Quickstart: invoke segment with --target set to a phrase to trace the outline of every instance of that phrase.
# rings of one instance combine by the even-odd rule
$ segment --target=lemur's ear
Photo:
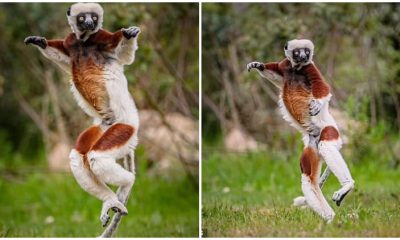
[[[69,7],[67,11],[67,16],[70,16],[71,7]]]
[[[284,50],[287,50],[288,48],[288,43],[286,43],[284,47]]]

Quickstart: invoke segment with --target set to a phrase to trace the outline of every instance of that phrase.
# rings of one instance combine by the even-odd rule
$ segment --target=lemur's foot
[[[335,213],[333,212],[327,215],[322,216],[323,218],[326,222],[326,223],[330,224],[333,220],[335,216]]]
[[[333,194],[332,199],[336,204],[338,206],[342,205],[341,204],[341,203],[345,197],[354,187],[354,181],[352,181],[346,184],[340,189]]]
[[[115,212],[118,212],[123,215],[127,215],[128,213],[128,211],[124,205],[116,199],[114,200],[115,199],[111,200],[105,200],[107,201],[103,202],[103,205],[100,217],[100,221],[102,222],[102,226],[104,227],[108,224],[110,220],[110,215],[109,217],[108,213],[110,209]]]
[[[108,226],[106,225],[108,224],[110,220],[110,216],[106,213],[104,215],[103,213],[100,217],[100,220],[102,224],[102,227]]]
[[[113,125],[116,121],[115,114],[114,116],[113,112],[110,112],[106,114],[103,117],[102,124],[105,125],[109,125],[109,126]]]
[[[44,37],[34,36],[30,36],[26,38],[25,38],[24,42],[27,46],[29,44],[33,44],[38,46],[42,48],[43,49],[45,49],[47,46],[47,41]]]
[[[141,32],[139,27],[134,26],[132,27],[126,28],[128,29],[122,28],[121,30],[125,38],[129,39],[137,37],[140,33]]]
[[[247,65],[247,69],[248,73],[252,68],[255,68],[261,71],[263,71],[265,68],[264,64],[260,62],[250,62],[252,63],[248,63]]]
[[[315,125],[311,125],[311,128],[310,126],[308,133],[309,131],[310,138],[314,138],[312,139],[309,140],[311,141],[313,140],[317,145],[317,141],[318,142],[321,130],[321,128]]]
[[[298,196],[300,197],[296,197],[293,201],[293,206],[304,208],[306,208],[308,205],[306,200],[304,196]]]
[[[312,99],[309,105],[309,112],[311,116],[315,116],[321,111],[323,104],[320,100],[316,99]]]

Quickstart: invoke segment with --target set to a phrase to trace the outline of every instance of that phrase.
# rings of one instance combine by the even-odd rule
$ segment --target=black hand
[[[141,32],[139,27],[130,27],[126,29],[123,29],[121,30],[125,38],[129,39],[137,37],[140,32]]]
[[[253,68],[255,68],[261,71],[263,71],[265,68],[263,63],[259,62],[252,62],[248,64],[247,65],[247,70],[249,71]]]
[[[25,38],[24,42],[27,46],[29,44],[33,44],[38,46],[42,48],[43,49],[45,49],[47,46],[47,41],[44,37],[34,36],[30,36],[26,38]]]

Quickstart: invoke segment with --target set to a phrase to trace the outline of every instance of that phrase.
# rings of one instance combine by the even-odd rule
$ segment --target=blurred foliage
[[[257,138],[271,145],[277,144],[282,129],[273,126],[281,120],[281,116],[275,111],[278,92],[274,86],[265,80],[261,80],[256,73],[246,71],[246,64],[252,61],[270,62],[284,59],[283,45],[289,40],[296,38],[311,38],[315,45],[314,61],[332,88],[333,96],[330,105],[347,113],[352,118],[367,124],[366,133],[380,124],[385,125],[384,134],[394,133],[397,137],[400,125],[400,4],[396,3],[242,3],[233,4],[203,3],[202,27],[203,43],[202,54],[203,78],[202,86],[203,90],[203,135],[207,141],[212,141],[220,134],[224,135],[233,126],[238,125]]]
[[[0,3],[0,30],[2,34],[0,41],[0,66],[0,123],[0,144],[5,152],[22,153],[28,156],[40,152],[44,146],[47,152],[60,140],[71,144],[78,134],[89,125],[91,120],[79,109],[69,90],[68,76],[55,65],[41,55],[35,47],[23,45],[24,38],[31,35],[43,36],[48,39],[63,38],[71,32],[66,16],[66,11],[70,5],[69,3]],[[177,4],[111,3],[102,4],[105,11],[103,27],[113,32],[123,27],[138,26],[143,30],[138,41],[139,47],[134,64],[126,67],[125,72],[129,83],[129,87],[139,109],[156,109],[161,113],[178,112],[194,120],[198,120],[198,4],[192,3]]]

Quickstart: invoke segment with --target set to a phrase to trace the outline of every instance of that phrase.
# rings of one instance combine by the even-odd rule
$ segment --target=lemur
[[[86,114],[93,118],[93,125],[81,133],[76,141],[75,147],[70,152],[70,166],[73,174],[80,186],[87,192],[103,201],[102,211],[100,217],[103,226],[107,225],[110,219],[108,213],[111,209],[124,215],[128,213],[124,203],[127,199],[135,179],[134,173],[126,170],[116,162],[117,159],[129,156],[133,162],[134,153],[138,140],[139,121],[137,108],[128,90],[127,80],[123,71],[124,65],[129,65],[133,63],[135,56],[135,52],[138,48],[137,39],[141,29],[137,27],[124,28],[112,33],[102,28],[103,16],[103,9],[98,3],[78,3],[71,6],[67,12],[68,22],[73,31],[65,39],[50,40],[37,36],[30,36],[25,39],[25,44],[34,44],[46,58],[50,59],[72,76],[71,83],[71,90],[78,104]],[[116,195],[106,184],[116,185],[120,187]]]
[[[313,62],[314,45],[310,40],[304,39],[295,39],[290,41],[285,45],[284,50],[286,58],[279,62],[266,63],[252,62],[247,65],[247,70],[249,71],[254,68],[258,71],[261,76],[270,80],[281,90],[279,102],[280,109],[284,119],[291,125],[302,133],[305,148],[300,159],[302,190],[305,197],[299,197],[295,199],[295,205],[307,205],[328,222],[332,221],[335,215],[334,212],[323,196],[319,182],[321,167],[320,155],[322,156],[328,167],[338,179],[342,187],[333,194],[332,200],[339,206],[344,197],[354,188],[354,182],[345,161],[340,152],[342,142],[337,125],[329,110],[329,102],[331,97],[330,88],[323,78],[320,72]]]

